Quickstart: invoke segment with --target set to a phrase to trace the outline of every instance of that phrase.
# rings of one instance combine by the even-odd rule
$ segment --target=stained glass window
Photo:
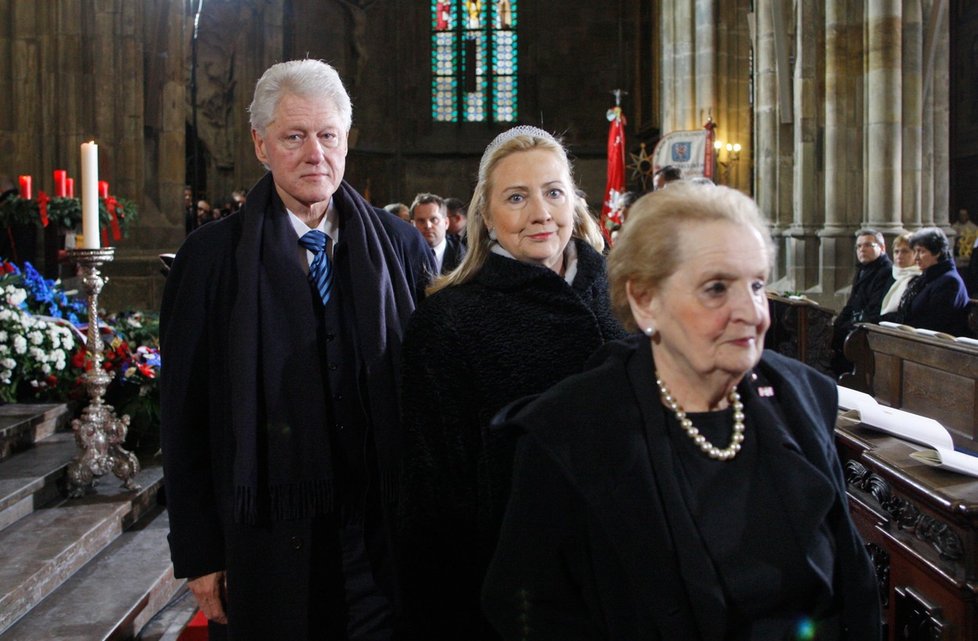
[[[518,79],[517,0],[432,0],[432,118],[440,122],[508,122],[517,120]]]

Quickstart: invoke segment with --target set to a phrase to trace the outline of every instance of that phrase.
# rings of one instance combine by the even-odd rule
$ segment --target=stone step
[[[182,634],[195,617],[198,611],[197,603],[184,581],[170,602],[162,609],[141,629],[136,637],[140,641],[179,641]]]
[[[49,596],[0,636],[0,641],[80,641],[133,639],[156,614],[168,604],[186,582],[173,578],[166,537],[168,530],[168,517],[163,507],[156,507],[137,524],[122,534]]]
[[[19,452],[29,449],[37,442],[58,431],[70,430],[70,420],[72,416],[66,404],[12,404],[0,405],[0,462]]]
[[[37,442],[35,446],[0,463],[0,531],[13,523],[61,497],[59,486],[63,485],[67,466],[78,451],[73,432],[57,432]]]
[[[126,491],[114,476],[106,475],[101,478],[93,493],[81,498],[59,500],[20,519],[0,532],[0,632],[6,631],[11,625],[26,614],[142,517],[157,507],[156,497],[162,483],[162,470],[158,465],[142,469],[136,480],[143,488],[135,492]]]

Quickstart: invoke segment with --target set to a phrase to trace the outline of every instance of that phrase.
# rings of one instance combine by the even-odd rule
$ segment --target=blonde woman
[[[406,476],[400,508],[400,571],[411,638],[477,641],[495,638],[479,609],[479,595],[485,569],[491,556],[508,494],[515,435],[493,432],[490,419],[507,404],[528,394],[540,393],[564,377],[582,370],[588,357],[605,342],[625,335],[610,309],[600,233],[577,190],[565,149],[550,133],[525,125],[500,134],[485,150],[467,222],[468,253],[459,267],[433,284],[411,321],[404,341],[402,402],[407,440]]]

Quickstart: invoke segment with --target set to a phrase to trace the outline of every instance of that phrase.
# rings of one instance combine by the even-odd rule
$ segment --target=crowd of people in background
[[[247,193],[243,190],[236,190],[232,192],[231,196],[220,201],[223,204],[216,206],[212,205],[208,200],[200,198],[195,203],[193,189],[187,185],[184,189],[184,212],[185,230],[187,234],[208,223],[219,220],[239,211],[244,204]]]

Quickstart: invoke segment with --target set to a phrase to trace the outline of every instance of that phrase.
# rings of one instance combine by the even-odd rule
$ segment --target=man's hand
[[[188,581],[188,586],[195,598],[200,609],[209,620],[222,624],[227,624],[227,618],[224,606],[224,597],[226,593],[226,576],[224,570],[194,578]]]

